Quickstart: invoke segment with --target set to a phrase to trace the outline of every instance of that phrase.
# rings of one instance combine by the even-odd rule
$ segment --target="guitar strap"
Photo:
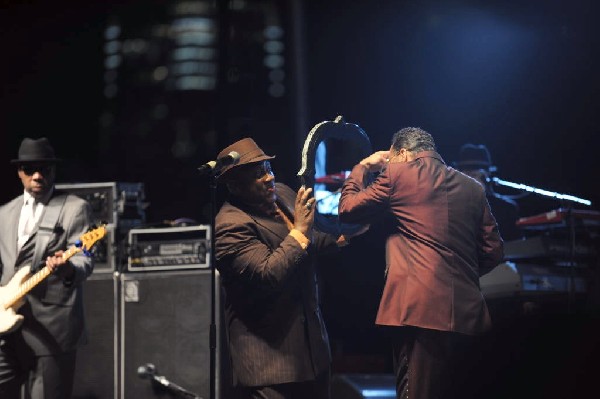
[[[67,195],[59,195],[53,196],[50,200],[41,219],[36,236],[36,241],[33,258],[32,257],[31,267],[32,273],[37,272],[40,268],[40,263],[45,252],[50,239],[54,231],[60,214],[67,197]]]

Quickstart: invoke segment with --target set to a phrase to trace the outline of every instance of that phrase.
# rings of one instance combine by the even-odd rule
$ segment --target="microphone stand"
[[[139,378],[146,379],[150,379],[153,387],[153,389],[160,389],[165,390],[174,395],[184,398],[203,399],[203,398],[170,381],[164,376],[158,375],[155,366],[151,363],[138,367],[137,373]]]
[[[576,293],[576,285],[575,281],[576,275],[575,270],[576,266],[576,262],[575,258],[576,254],[576,241],[575,218],[574,219],[572,204],[567,204],[567,213],[566,222],[569,233],[568,232],[569,242],[569,260],[568,267],[569,273],[568,294],[567,313],[572,315],[574,303],[574,297]]]
[[[185,389],[184,388],[169,381],[163,376],[154,375],[156,376],[152,376],[152,381],[158,386],[162,389],[166,390],[179,397],[184,398],[203,399],[196,394]]]
[[[216,317],[216,297],[217,293],[216,280],[215,238],[215,229],[217,209],[217,176],[221,169],[217,164],[214,169],[198,168],[202,174],[208,176],[209,181],[210,201],[210,243],[209,264],[211,285],[210,292],[210,318],[209,337],[210,359],[210,371],[209,375],[210,399],[216,399],[216,344],[217,340]]]
[[[216,14],[218,21],[218,45],[219,58],[217,72],[216,86],[217,102],[215,116],[215,128],[219,137],[225,137],[227,134],[227,109],[228,104],[227,87],[227,76],[229,65],[228,59],[229,51],[229,32],[230,24],[229,1],[225,0],[217,0],[216,5]],[[211,291],[210,330],[210,334],[209,338],[210,342],[210,390],[209,399],[216,399],[216,343],[217,339],[216,318],[216,297],[217,293],[216,282],[215,235],[215,224],[217,209],[217,178],[218,170],[213,170],[209,177],[210,181],[210,200],[211,204],[210,229],[211,233],[210,248]]]
[[[215,280],[216,278],[215,239],[216,202],[217,185],[216,173],[211,173],[209,179],[211,209],[210,222],[210,230],[211,234],[210,241],[210,254],[209,261],[211,274],[210,279],[211,280],[210,321],[209,341],[210,349],[210,379],[209,383],[210,389],[209,399],[215,399],[216,373],[216,323],[216,284]]]

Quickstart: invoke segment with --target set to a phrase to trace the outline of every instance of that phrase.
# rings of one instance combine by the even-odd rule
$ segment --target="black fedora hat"
[[[460,148],[459,159],[453,166],[461,170],[483,169],[493,173],[498,169],[492,163],[490,153],[485,145],[465,144]]]
[[[57,157],[56,159],[54,150],[47,138],[41,138],[37,139],[25,138],[21,143],[18,153],[18,158],[11,160],[11,164],[43,163],[56,163],[60,161]]]

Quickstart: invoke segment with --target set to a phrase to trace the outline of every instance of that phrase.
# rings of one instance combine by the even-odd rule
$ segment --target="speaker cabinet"
[[[332,399],[348,399],[379,398],[396,398],[395,383],[395,378],[393,374],[337,374],[332,377],[331,390],[331,395]]]
[[[133,399],[176,396],[169,392],[149,376],[140,375],[139,371],[149,364],[155,368],[155,375],[164,377],[170,382],[202,398],[206,399],[210,398],[210,365],[211,279],[212,275],[210,270],[192,270],[190,271],[171,271],[128,273],[120,275],[121,291],[120,298],[121,322],[120,327],[121,347],[120,366],[121,374],[120,383],[121,399]],[[221,376],[222,372],[221,343],[222,339],[219,277],[217,272],[215,278],[216,295],[215,300],[216,351],[215,356],[215,398],[221,398]]]
[[[102,273],[90,276],[83,286],[83,298],[87,329],[88,344],[78,349],[72,399],[109,399],[117,397],[117,378],[118,350],[117,335],[118,331],[116,327],[117,317],[117,278],[114,274]]]

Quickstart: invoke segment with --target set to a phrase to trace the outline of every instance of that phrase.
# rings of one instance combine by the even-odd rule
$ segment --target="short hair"
[[[436,151],[435,143],[433,138],[429,133],[422,129],[417,127],[407,127],[400,130],[393,135],[392,142],[392,150],[397,153],[398,153],[402,147],[411,152],[432,151]]]

